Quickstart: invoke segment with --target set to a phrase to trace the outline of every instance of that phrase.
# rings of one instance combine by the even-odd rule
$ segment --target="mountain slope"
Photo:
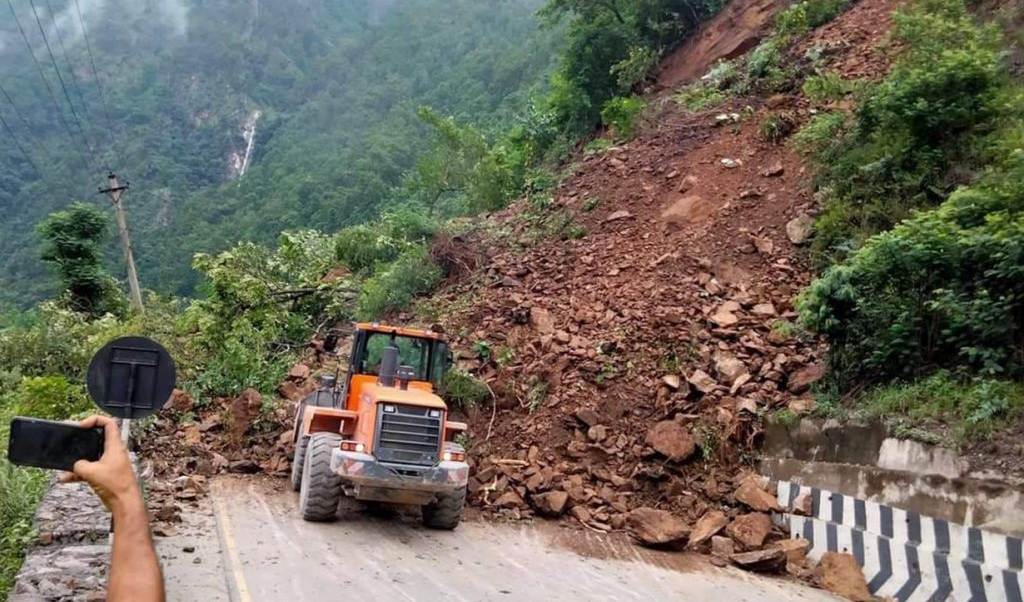
[[[217,249],[242,238],[269,240],[285,227],[335,228],[367,219],[387,197],[422,146],[423,130],[414,113],[422,103],[486,126],[506,119],[509,111],[522,106],[531,88],[543,81],[552,58],[553,32],[538,31],[535,0],[483,4],[430,0],[402,3],[374,0],[262,2],[200,2],[136,3],[123,0],[80,1],[110,115],[110,133],[73,1],[54,2],[55,21],[42,9],[39,16],[96,160],[87,172],[82,154],[89,154],[57,80],[30,7],[16,3],[16,13],[70,129],[65,130],[9,11],[0,12],[0,81],[18,109],[0,101],[0,108],[42,173],[37,175],[10,144],[0,152],[5,178],[0,184],[0,207],[6,214],[0,229],[1,277],[8,292],[17,284],[21,293],[2,296],[24,303],[49,290],[38,260],[32,227],[43,215],[76,199],[91,199],[108,166],[133,183],[130,201],[143,285],[164,292],[189,292],[194,282],[189,268],[192,252]],[[245,176],[237,183],[249,143],[246,127],[255,134]],[[58,30],[67,44],[69,64],[56,43]]]

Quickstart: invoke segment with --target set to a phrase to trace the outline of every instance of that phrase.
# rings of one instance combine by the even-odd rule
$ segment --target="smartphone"
[[[78,460],[99,461],[104,449],[104,432],[102,428],[88,429],[71,424],[19,417],[13,420],[11,424],[8,453],[8,461],[17,465],[59,470],[70,471]]]

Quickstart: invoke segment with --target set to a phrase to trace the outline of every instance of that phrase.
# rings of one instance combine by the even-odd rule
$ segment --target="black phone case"
[[[104,447],[104,429],[87,429],[69,424],[19,417],[12,420],[8,448],[8,459],[12,464],[47,469],[71,471],[78,460],[97,461],[102,455]]]

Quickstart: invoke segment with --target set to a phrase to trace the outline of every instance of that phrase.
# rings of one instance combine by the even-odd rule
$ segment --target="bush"
[[[417,246],[407,250],[391,264],[379,266],[376,274],[365,282],[359,297],[356,312],[357,318],[363,320],[378,320],[389,312],[406,308],[416,296],[424,294],[432,290],[442,278],[441,269],[432,261],[425,246]]]
[[[674,100],[688,110],[694,112],[704,110],[719,105],[727,100],[728,94],[718,89],[698,83],[694,83],[684,88],[678,93],[673,96]]]
[[[840,100],[855,90],[857,86],[852,82],[846,81],[838,74],[832,71],[814,75],[807,78],[802,86],[802,93],[813,102],[819,104]]]
[[[606,127],[610,128],[616,137],[622,139],[632,138],[635,133],[639,118],[646,105],[640,97],[617,97],[608,101],[602,109],[601,116],[603,122]]]
[[[832,20],[842,12],[848,4],[848,0],[805,0],[795,4],[778,14],[776,18],[776,35],[784,39],[794,36],[801,35]]]
[[[784,58],[782,45],[774,39],[770,39],[763,42],[750,52],[747,61],[747,76],[748,82],[745,86],[766,91],[780,91],[786,89],[791,83],[793,76],[789,70],[783,67]]]
[[[1024,257],[1024,152],[1019,151],[975,186],[958,190],[938,209],[917,214],[890,231],[873,237],[842,264],[832,267],[811,285],[799,303],[804,324],[825,335],[830,342],[830,361],[835,374],[844,384],[914,376],[935,368],[963,368],[985,376],[1019,378],[1024,374]]]
[[[89,411],[93,406],[82,384],[72,384],[65,376],[55,375],[28,377],[23,380],[13,399],[13,407],[16,414],[52,420],[65,419]]]
[[[778,113],[769,113],[763,119],[759,125],[759,133],[762,139],[773,144],[778,144],[791,134],[795,126],[792,118],[786,114]]]
[[[442,393],[450,408],[466,411],[483,404],[490,399],[490,391],[484,383],[469,373],[459,368],[453,368],[444,375]]]

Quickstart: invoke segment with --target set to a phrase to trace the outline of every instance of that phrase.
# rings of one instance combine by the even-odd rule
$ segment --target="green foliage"
[[[774,112],[769,112],[762,120],[759,125],[759,133],[762,139],[774,144],[778,144],[791,134],[795,126],[792,119],[788,115]]]
[[[27,377],[22,381],[18,390],[14,392],[12,406],[16,414],[47,419],[62,419],[89,411],[93,406],[82,383],[74,384],[62,375],[46,375],[48,376]]]
[[[784,40],[794,36],[801,35],[832,20],[842,12],[849,5],[849,0],[804,0],[791,6],[777,15],[776,20],[776,35]]]
[[[941,203],[959,175],[978,165],[985,155],[980,150],[983,138],[1000,123],[999,115],[1009,113],[1005,94],[1007,78],[1000,61],[999,38],[991,28],[977,25],[959,0],[923,0],[895,17],[895,36],[904,49],[889,75],[881,83],[865,91],[851,123],[843,128],[834,127],[831,141],[825,136],[812,136],[821,143],[812,155],[819,167],[819,184],[832,190],[814,248],[819,264],[842,257],[872,234],[890,228],[917,208]],[[838,117],[816,125],[838,125]],[[816,133],[825,134],[825,128],[817,126]]]
[[[377,221],[344,229],[335,236],[335,257],[354,272],[363,273],[370,271],[378,264],[394,261],[403,251],[415,246],[423,244],[433,238],[440,228],[437,221],[412,207],[403,207],[386,211]]]
[[[628,139],[633,137],[636,131],[639,119],[646,105],[642,98],[636,97],[616,97],[607,101],[602,109],[601,116],[603,124],[611,130],[618,139]]]
[[[762,42],[748,54],[746,66],[746,75],[747,81],[744,87],[768,92],[786,90],[791,84],[794,76],[788,68],[784,67],[783,44],[775,39],[769,39]]]
[[[946,437],[944,443],[960,443],[985,439],[1021,414],[1024,409],[1024,386],[1020,382],[986,379],[962,379],[942,370],[911,384],[899,382],[871,390],[858,401],[860,411],[867,416],[885,419],[898,429],[930,424],[949,429],[953,436],[953,442]]]
[[[696,112],[716,106],[724,102],[728,97],[727,93],[700,83],[694,83],[684,88],[673,97],[675,101],[690,111]]]
[[[963,367],[988,376],[1017,377],[1024,373],[1024,278],[1024,157],[1018,150],[1009,161],[972,187],[959,189],[939,209],[918,213],[890,231],[873,237],[844,263],[831,268],[808,288],[800,304],[802,322],[829,338],[831,364],[837,377],[847,381],[908,377],[935,367]]]
[[[619,87],[624,90],[632,90],[636,85],[644,80],[647,76],[658,64],[660,60],[660,53],[653,48],[641,46],[630,48],[627,58],[612,66],[611,73],[616,76]]]
[[[442,394],[448,406],[464,412],[471,409],[482,405],[490,399],[491,394],[486,384],[464,370],[457,368],[453,368],[445,374],[442,389]]]
[[[101,249],[107,234],[107,217],[99,210],[83,203],[75,203],[65,210],[53,213],[38,226],[38,232],[45,242],[41,259],[56,266],[64,287],[67,305],[73,310],[94,317],[109,313],[122,314],[125,310],[125,302],[113,279],[103,270],[101,258]]]
[[[857,83],[845,80],[836,72],[829,71],[813,75],[805,79],[802,89],[803,94],[814,103],[819,104],[840,100],[857,90]]]
[[[407,308],[415,297],[430,292],[440,281],[443,275],[439,266],[434,262],[425,246],[411,247],[401,254],[393,263],[380,266],[375,274],[364,283],[359,297],[355,314],[359,320],[379,320],[389,313]]]

